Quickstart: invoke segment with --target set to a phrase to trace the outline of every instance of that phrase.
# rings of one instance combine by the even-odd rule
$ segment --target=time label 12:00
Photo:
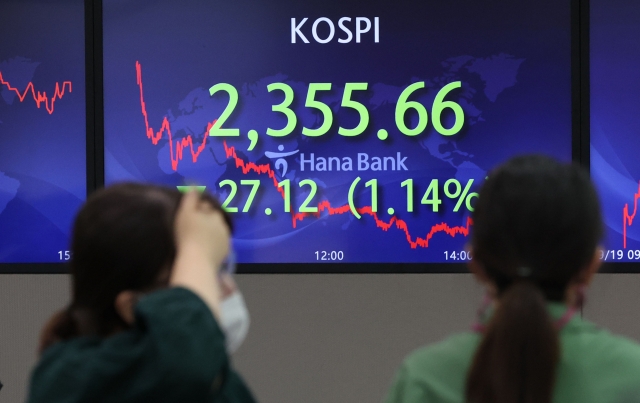
[[[317,261],[342,261],[344,258],[344,252],[342,251],[315,251],[315,256]]]
[[[429,115],[425,106],[416,101],[410,101],[409,98],[417,91],[425,88],[425,81],[420,81],[410,85],[402,91],[396,103],[395,114],[395,123],[398,130],[406,136],[416,136],[424,132],[429,122]],[[444,85],[436,95],[431,108],[431,121],[435,130],[442,135],[449,136],[457,134],[464,125],[464,113],[462,108],[457,102],[444,100],[446,96],[452,91],[462,86],[460,80]],[[330,106],[317,99],[322,92],[332,91],[332,83],[309,83],[304,106],[318,111],[322,116],[322,123],[318,128],[302,127],[302,134],[311,137],[318,137],[327,133],[332,126],[334,117]],[[275,137],[283,137],[292,133],[296,127],[298,119],[291,107],[295,97],[293,89],[287,83],[279,82],[267,85],[268,92],[280,91],[284,96],[284,100],[279,104],[271,106],[272,111],[284,115],[287,121],[286,125],[281,128],[266,128],[266,134]],[[351,137],[360,135],[368,128],[370,121],[369,111],[365,105],[353,99],[354,92],[368,90],[368,83],[346,83],[340,107],[354,109],[359,115],[359,121],[357,125],[351,128],[339,127],[338,133],[343,136]],[[232,114],[238,103],[239,98],[237,89],[229,83],[218,83],[210,88],[209,92],[211,96],[219,92],[226,92],[229,97],[229,102],[220,116],[213,124],[209,131],[209,136],[240,136],[240,130],[236,128],[226,128],[222,127]],[[442,122],[442,112],[448,109],[454,113],[455,120],[451,128],[445,128]],[[414,128],[408,127],[405,121],[405,114],[411,110],[415,111],[417,115],[417,122]],[[386,139],[386,132],[377,134],[382,140]]]

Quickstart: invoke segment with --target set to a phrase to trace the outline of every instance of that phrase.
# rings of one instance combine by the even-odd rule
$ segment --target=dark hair
[[[541,156],[525,156],[512,159],[490,174],[482,187],[473,215],[474,225],[472,241],[474,259],[496,285],[499,302],[476,352],[467,378],[466,398],[469,403],[551,403],[560,351],[558,332],[547,310],[546,301],[564,301],[566,290],[571,283],[581,281],[579,277],[592,261],[603,230],[597,194],[586,173],[575,165],[562,164],[550,158]]]
[[[130,183],[121,183],[98,191],[91,195],[76,217],[74,225],[71,245],[72,257],[70,264],[72,279],[72,301],[67,308],[53,316],[43,330],[40,346],[41,351],[57,341],[83,335],[107,336],[128,326],[116,311],[114,304],[117,295],[124,290],[147,291],[167,286],[171,267],[176,255],[173,224],[182,195],[178,190],[158,186]],[[217,210],[223,211],[218,202],[207,192],[201,196]],[[226,222],[231,230],[232,226],[228,215],[224,212]]]

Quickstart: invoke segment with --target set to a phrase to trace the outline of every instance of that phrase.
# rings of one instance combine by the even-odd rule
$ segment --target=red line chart
[[[407,223],[393,215],[388,223],[379,218],[377,213],[373,211],[371,206],[366,206],[356,209],[358,213],[368,215],[373,217],[377,228],[387,231],[394,226],[405,232],[406,238],[412,249],[419,247],[427,248],[431,239],[436,233],[443,232],[453,237],[458,234],[467,236],[473,223],[471,218],[467,217],[465,226],[455,226],[451,227],[445,223],[441,223],[434,225],[424,238],[417,237],[414,239],[410,234]],[[236,155],[235,148],[228,146],[225,141],[223,144],[227,158],[232,158],[235,162],[236,167],[241,169],[244,174],[251,172],[268,175],[272,180],[274,185],[280,192],[284,199],[284,194],[282,188],[278,188],[278,183],[274,171],[269,164],[262,164],[258,165],[251,162],[246,162],[241,158]],[[350,214],[350,207],[348,204],[337,207],[332,207],[329,201],[324,200],[318,204],[318,213],[292,213],[292,227],[296,228],[298,222],[310,216],[314,216],[319,217],[325,210],[330,215]]]
[[[629,215],[629,205],[625,204],[623,211],[623,247],[627,249],[627,227],[632,225],[636,215],[638,206],[638,199],[640,199],[640,183],[639,181],[638,191],[634,195],[634,200],[633,205],[634,203],[633,213]]]
[[[22,92],[5,80],[1,71],[0,74],[0,85],[4,85],[9,90],[14,92],[22,103],[30,92],[36,104],[37,108],[40,108],[43,103],[49,114],[53,114],[55,101],[62,98],[67,90],[70,94],[72,91],[72,81],[64,81],[60,87],[60,83],[56,83],[53,96],[49,99],[47,93],[45,92],[36,91],[33,83],[29,82],[26,87]]]
[[[170,124],[166,116],[163,119],[160,129],[154,133],[154,129],[150,127],[144,98],[142,78],[142,68],[139,62],[136,62],[137,82],[140,93],[140,103],[146,129],[146,135],[151,140],[153,145],[157,145],[165,133],[168,135],[170,151],[172,170],[177,170],[179,162],[183,157],[185,148],[189,147],[193,163],[197,162],[198,157],[205,148],[209,130],[215,121],[209,124],[203,136],[202,142],[195,150],[192,137],[189,135],[175,143],[175,154],[174,151],[174,144]]]
[[[144,96],[142,78],[142,68],[140,63],[136,61],[137,82],[140,92],[140,103],[147,136],[156,146],[166,133],[169,141],[172,170],[177,170],[179,162],[183,159],[186,147],[190,151],[192,162],[197,162],[199,156],[205,148],[209,130],[216,121],[209,122],[201,143],[196,148],[193,138],[189,135],[176,141],[174,150],[174,142],[169,121],[166,115],[163,119],[160,129],[156,131],[150,127]],[[365,206],[357,209],[358,213],[370,216],[375,220],[376,227],[386,232],[394,227],[404,232],[407,241],[412,249],[421,248],[428,248],[430,240],[437,234],[442,232],[452,237],[459,235],[468,236],[473,222],[468,216],[464,226],[450,226],[444,222],[433,225],[424,237],[413,237],[410,233],[407,222],[393,215],[388,222],[383,220],[373,211],[371,206]],[[279,187],[275,172],[269,164],[257,164],[246,161],[237,155],[235,147],[227,145],[226,141],[223,142],[226,158],[234,161],[235,167],[241,169],[243,174],[255,173],[259,175],[265,175],[270,178],[274,186],[284,199],[284,189]],[[329,215],[350,214],[350,206],[346,204],[334,208],[327,199],[319,203],[317,213],[291,213],[293,228],[297,228],[297,223],[308,217],[320,217],[325,211]]]

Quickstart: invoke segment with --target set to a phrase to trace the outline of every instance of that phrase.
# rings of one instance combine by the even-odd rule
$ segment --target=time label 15
[[[68,250],[64,250],[63,252],[62,250],[57,252],[58,253],[58,257],[60,261],[67,261],[71,260],[72,256],[72,252]]]
[[[395,114],[395,124],[399,132],[407,136],[416,136],[424,132],[429,122],[429,114],[426,107],[419,102],[409,99],[418,91],[425,88],[425,81],[420,81],[410,85],[403,90],[396,103]],[[465,119],[463,109],[458,103],[445,99],[449,93],[463,86],[459,80],[445,85],[437,93],[431,107],[431,123],[434,129],[443,136],[451,136],[456,134],[462,129]],[[332,108],[320,100],[322,94],[332,90],[332,83],[309,83],[304,106],[320,113],[322,122],[317,128],[303,127],[301,134],[312,137],[322,136],[328,132],[332,126],[334,118]],[[338,134],[348,137],[353,137],[361,134],[369,127],[370,119],[369,111],[364,104],[353,99],[355,93],[359,91],[366,91],[369,83],[345,83],[340,107],[355,110],[359,116],[358,124],[353,127],[338,127]],[[287,120],[283,128],[266,128],[266,134],[275,137],[283,137],[292,133],[296,127],[298,119],[291,107],[295,97],[293,89],[287,83],[279,82],[267,85],[268,92],[275,92],[283,94],[283,102],[271,107],[272,111],[283,115]],[[240,130],[236,128],[229,128],[223,127],[238,104],[239,97],[237,89],[229,83],[218,83],[210,88],[209,92],[211,96],[219,92],[226,92],[229,97],[229,101],[222,113],[209,130],[209,136],[240,136]],[[451,110],[455,117],[453,125],[448,128],[444,127],[442,120],[442,115],[445,110]],[[405,116],[408,111],[414,111],[417,115],[417,122],[414,127],[408,127],[405,121]],[[383,141],[386,136],[378,135]]]

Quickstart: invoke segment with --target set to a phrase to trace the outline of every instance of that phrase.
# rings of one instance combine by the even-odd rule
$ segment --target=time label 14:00
[[[429,115],[425,106],[416,101],[410,101],[409,98],[417,91],[425,88],[425,81],[420,81],[410,85],[402,91],[396,103],[395,114],[395,123],[398,130],[406,136],[416,136],[424,132],[429,122]],[[464,113],[462,108],[457,102],[444,100],[451,91],[461,87],[461,81],[454,81],[441,88],[436,95],[431,108],[431,119],[432,125],[437,132],[445,136],[451,136],[457,134],[464,125]],[[302,134],[311,137],[318,137],[327,133],[332,126],[334,117],[330,106],[317,99],[322,92],[326,92],[332,89],[332,83],[309,83],[304,107],[316,110],[322,115],[322,124],[316,128],[302,127]],[[366,91],[369,83],[346,83],[340,107],[355,110],[359,115],[359,121],[357,125],[351,128],[339,127],[338,134],[349,137],[357,136],[361,134],[368,128],[370,121],[369,111],[365,105],[353,99],[354,93],[358,91]],[[267,85],[268,92],[280,91],[284,96],[284,100],[279,104],[271,106],[272,111],[284,115],[287,121],[286,125],[281,128],[266,128],[266,134],[275,137],[283,137],[292,133],[296,127],[298,119],[291,107],[295,97],[293,89],[288,84],[280,82]],[[222,127],[232,114],[238,103],[238,92],[235,87],[227,83],[220,83],[211,87],[209,91],[211,96],[219,92],[226,92],[229,97],[229,102],[222,113],[209,130],[209,136],[240,136],[240,130],[236,128],[226,128]],[[442,122],[442,112],[448,109],[454,113],[455,119],[453,125],[449,128],[445,128]],[[417,122],[414,128],[408,127],[405,121],[405,114],[411,110],[415,111],[417,115]],[[386,139],[386,130],[383,135],[377,134],[382,140]]]
[[[448,179],[440,186],[441,182],[437,179],[432,179],[420,199],[420,204],[430,206],[431,212],[439,212],[442,203],[441,190],[445,197],[454,201],[453,212],[458,212],[463,205],[469,211],[473,211],[473,200],[479,196],[477,192],[469,192],[475,180],[468,180],[464,188],[458,179]],[[311,179],[305,179],[298,182],[297,187],[308,193],[303,201],[296,210],[301,213],[318,213],[318,207],[311,205],[318,191],[318,185]],[[228,179],[219,182],[220,189],[228,188],[228,195],[221,206],[229,213],[238,213],[240,208],[232,205],[238,203],[235,199],[238,192],[238,182]],[[278,183],[278,189],[283,196],[284,212],[291,213],[294,208],[292,204],[292,194],[294,186],[288,178]],[[404,189],[406,196],[406,212],[414,212],[417,193],[413,179],[407,179],[400,183],[400,187]],[[260,187],[260,180],[240,180],[239,186],[250,187],[249,194],[241,211],[245,213],[250,211],[255,197]],[[369,188],[371,211],[377,213],[379,208],[378,201],[378,179],[372,179],[364,183],[365,188]],[[357,177],[351,184],[348,195],[349,205],[357,217],[357,210],[354,205],[354,200],[361,178]],[[395,213],[394,207],[389,207],[386,211],[391,215]],[[265,211],[267,215],[271,215],[271,209],[267,208]]]

